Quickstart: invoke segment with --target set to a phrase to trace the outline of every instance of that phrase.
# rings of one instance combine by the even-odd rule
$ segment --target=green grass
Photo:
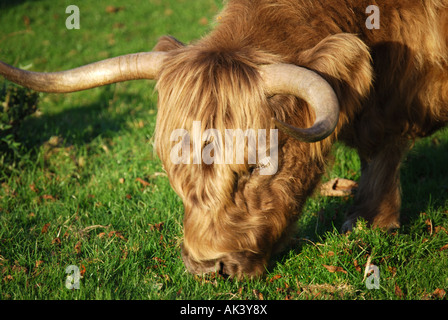
[[[180,200],[170,187],[152,147],[157,99],[152,81],[136,81],[113,85],[84,92],[62,95],[40,94],[40,112],[26,121],[20,135],[25,148],[22,159],[23,166],[7,177],[0,171],[0,299],[332,299],[447,299],[442,290],[448,291],[448,186],[448,135],[445,131],[418,142],[403,166],[403,226],[392,235],[360,226],[347,236],[338,233],[352,198],[327,198],[316,195],[307,202],[295,240],[290,249],[275,258],[266,275],[260,279],[240,281],[211,276],[199,277],[186,273],[180,254],[183,208]],[[37,71],[56,71],[127,53],[151,50],[160,35],[171,34],[186,42],[199,38],[211,29],[204,20],[211,22],[221,5],[219,0],[77,1],[81,14],[81,30],[65,29],[65,8],[73,1],[1,1],[0,10],[0,60]],[[340,145],[334,147],[335,164],[324,178],[342,177],[357,180],[360,175],[360,161],[353,151]],[[364,279],[364,267],[368,260],[380,268],[380,290],[367,290]],[[69,290],[65,288],[66,268],[72,264],[82,270],[81,290]],[[125,7],[114,13],[106,12],[106,6]],[[148,181],[149,185],[142,184],[138,178]]]

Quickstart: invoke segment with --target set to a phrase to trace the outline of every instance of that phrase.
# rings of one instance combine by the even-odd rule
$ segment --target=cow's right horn
[[[11,66],[0,61],[0,75],[11,81],[28,88],[41,92],[64,93],[79,91],[114,83],[131,80],[146,79],[156,79],[166,54],[165,52],[146,52],[126,55],[108,59],[66,71],[46,73],[25,71]]]
[[[337,96],[330,84],[318,74],[308,69],[288,64],[274,64],[261,66],[261,72],[264,83],[265,89],[267,95],[288,94],[302,98],[314,109],[316,117],[315,122],[312,127],[304,129],[295,127],[285,123],[277,119],[274,120],[278,128],[287,134],[301,141],[310,143],[320,141],[326,138],[333,133],[338,123],[340,110]]]

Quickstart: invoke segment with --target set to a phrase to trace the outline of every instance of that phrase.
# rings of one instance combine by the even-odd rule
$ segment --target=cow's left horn
[[[120,56],[100,61],[74,69],[66,71],[46,73],[25,71],[11,66],[0,61],[0,75],[11,81],[34,90],[42,92],[65,93],[79,91],[114,83],[131,80],[146,79],[156,79],[163,61],[166,55],[166,52],[145,52]]]
[[[333,89],[328,82],[316,73],[308,69],[288,64],[274,64],[261,66],[261,72],[264,83],[266,95],[289,94],[302,98],[314,109],[316,117],[315,122],[312,127],[304,129],[295,127],[285,123],[277,119],[274,120],[278,128],[289,135],[301,141],[310,143],[320,141],[326,138],[333,133],[338,123],[340,110],[338,99]]]

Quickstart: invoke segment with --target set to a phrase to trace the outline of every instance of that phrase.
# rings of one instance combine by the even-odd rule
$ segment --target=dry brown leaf
[[[396,283],[395,288],[395,295],[400,298],[404,298],[404,295],[402,291],[398,285]]]
[[[389,272],[393,275],[391,276],[395,276],[395,275],[397,272],[397,268],[395,267],[389,266],[388,268]]]
[[[354,265],[357,272],[361,273],[362,271],[362,269],[359,265],[357,260],[355,259],[353,262]]]
[[[332,273],[339,272],[348,273],[341,267],[333,266],[323,265],[328,271]]]
[[[118,7],[111,5],[110,5],[106,7],[105,10],[108,13],[117,13],[117,12],[125,10],[125,7],[124,6]]]
[[[147,187],[151,185],[150,183],[140,178],[136,178],[136,181],[141,183],[144,187]]]
[[[427,226],[428,231],[430,234],[431,236],[433,233],[433,224],[431,219],[427,219],[426,218],[425,223]]]
[[[448,234],[448,231],[446,230],[447,229],[441,226],[436,226],[434,229],[435,233],[437,234],[442,231],[443,231]]]
[[[354,181],[346,179],[337,178],[329,181],[323,184],[320,191],[322,196],[342,197],[352,195],[358,187],[358,183]]]
[[[126,237],[125,239],[124,236],[120,233],[122,232],[116,231],[110,231],[108,234],[108,236],[109,238],[113,236],[115,236],[121,239],[122,240],[127,241]]]
[[[152,224],[150,229],[151,231],[155,230],[160,231],[158,232],[162,231],[164,224],[164,222],[160,222],[162,223],[158,223],[153,225]]]
[[[11,271],[14,272],[21,273],[19,272],[27,273],[28,271],[29,270],[25,267],[20,266],[17,261],[14,262],[16,263],[11,269]]]
[[[80,272],[80,276],[83,277],[86,271],[86,269],[84,265],[82,264],[81,263]]]
[[[263,294],[258,290],[254,289],[253,292],[253,293],[257,298],[259,300],[264,300]]]
[[[442,289],[438,288],[432,293],[433,296],[437,298],[442,299],[445,297],[446,293],[446,291]]]
[[[445,250],[448,250],[448,244],[447,244],[443,246],[438,250],[442,251]]]
[[[78,254],[82,253],[81,252],[82,245],[80,241],[78,241],[75,246],[74,248],[76,253]]]
[[[46,234],[48,232],[48,228],[49,228],[51,224],[50,223],[46,223],[43,227],[41,231],[41,234]]]
[[[33,183],[29,185],[30,189],[35,193],[39,193],[39,189],[36,187],[34,183]]]
[[[15,279],[13,277],[12,275],[8,275],[4,277],[3,280],[5,282],[7,282]]]
[[[44,195],[43,194],[42,199],[47,200],[54,201],[56,200],[55,197],[54,197],[51,195]]]
[[[281,278],[283,277],[280,275],[274,275],[269,281],[272,283],[276,280],[280,279]]]

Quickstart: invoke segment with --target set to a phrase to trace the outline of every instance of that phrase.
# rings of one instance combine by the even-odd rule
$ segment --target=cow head
[[[316,182],[312,173],[307,177],[298,176],[297,172],[305,168],[317,174],[322,170],[311,162],[299,164],[309,156],[310,142],[320,141],[332,133],[338,121],[339,107],[336,96],[330,85],[314,72],[292,65],[276,63],[276,56],[246,48],[238,48],[208,44],[207,39],[186,48],[172,38],[162,38],[156,49],[162,48],[168,52],[158,78],[159,105],[155,141],[156,148],[170,179],[171,185],[184,202],[184,241],[182,247],[182,257],[188,269],[194,273],[217,271],[231,275],[254,275],[263,273],[270,255],[284,239],[310,189]],[[276,127],[306,144],[302,145],[295,140],[288,141],[284,135],[274,136]],[[266,152],[251,153],[249,131],[257,143],[257,151],[264,147]],[[293,120],[294,124],[308,129],[297,128],[282,122],[295,114],[302,114]],[[236,137],[228,135],[229,130],[245,134],[238,145]],[[299,97],[307,101],[314,110],[316,117],[308,109],[305,103],[299,104]],[[212,162],[203,159],[211,153],[213,158]],[[182,129],[177,135],[171,136],[177,129]],[[244,161],[238,161],[239,154]],[[211,130],[215,130],[212,138]]]

